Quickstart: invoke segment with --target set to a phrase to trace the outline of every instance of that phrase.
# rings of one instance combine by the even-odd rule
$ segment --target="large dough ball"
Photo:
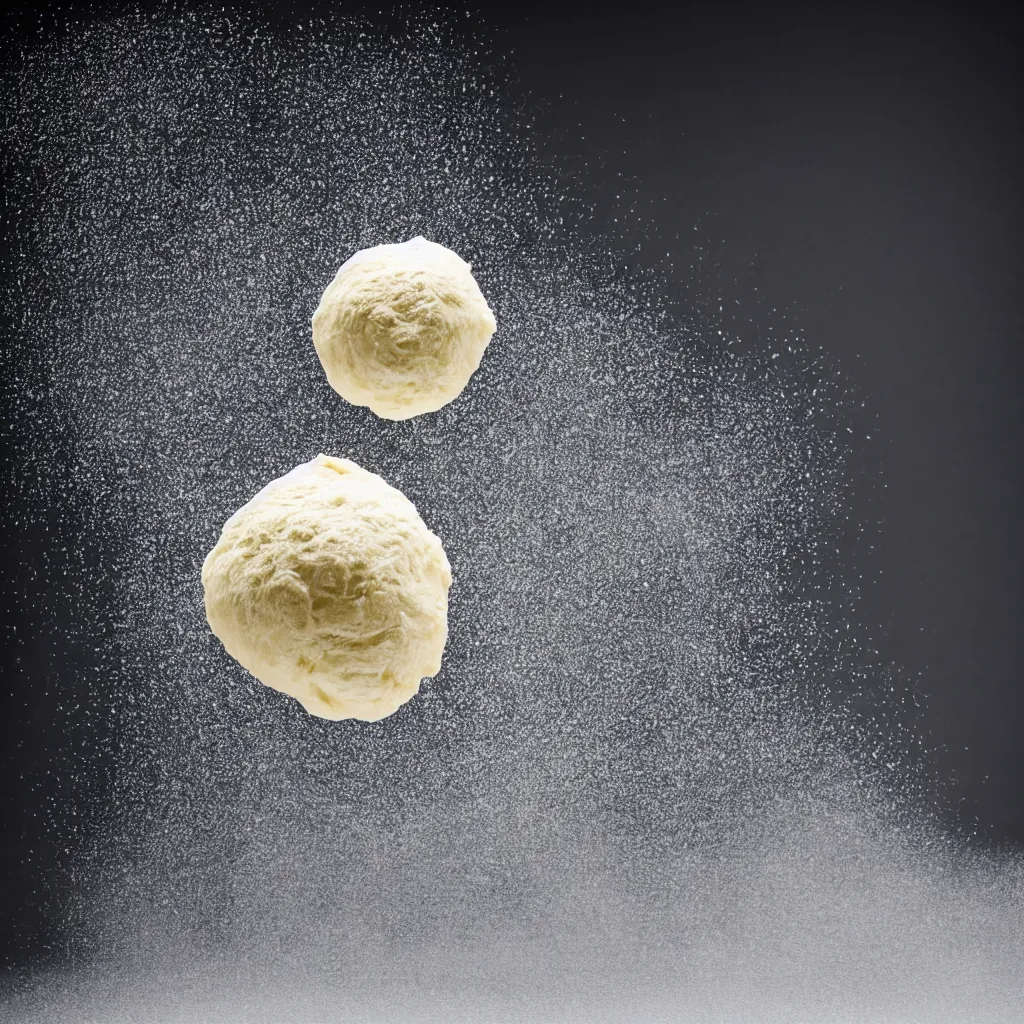
[[[230,655],[262,682],[297,699],[310,714],[329,719],[356,718],[372,722],[390,715],[417,693],[422,679],[438,672],[447,635],[447,595],[451,580],[450,566],[439,539],[427,529],[412,503],[399,490],[350,461],[321,455],[269,484],[227,521],[217,544],[206,558],[202,571],[207,619]]]
[[[367,406],[381,418],[401,420],[439,409],[458,397],[475,371],[497,324],[466,262],[446,247],[417,237],[405,243],[381,245],[359,251],[343,264],[324,293],[312,321],[313,343],[332,388],[351,404]]]

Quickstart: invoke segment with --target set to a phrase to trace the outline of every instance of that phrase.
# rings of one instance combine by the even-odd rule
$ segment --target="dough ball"
[[[331,387],[350,403],[366,406],[383,419],[401,420],[440,409],[459,395],[478,366],[497,324],[471,272],[470,265],[446,247],[417,237],[405,243],[381,245],[359,251],[343,264],[323,295],[312,321],[314,345]]]
[[[262,682],[297,699],[310,714],[329,719],[353,718],[374,721],[388,716],[417,693],[422,679],[438,673],[447,636],[447,596],[451,580],[450,566],[440,540],[426,527],[412,503],[399,491],[351,461],[321,455],[273,481],[226,521],[219,540],[204,562],[202,573],[207,619],[229,654]]]

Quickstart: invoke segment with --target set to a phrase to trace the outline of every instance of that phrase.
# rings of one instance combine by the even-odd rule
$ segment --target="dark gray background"
[[[992,837],[1024,843],[1024,763],[1019,628],[1021,601],[1020,480],[1024,306],[1019,291],[1021,223],[1021,16],[992,4],[940,9],[858,8],[698,5],[666,18],[632,4],[627,17],[536,15],[516,33],[517,65],[527,88],[550,101],[548,123],[593,164],[603,159],[609,186],[620,172],[629,177],[665,241],[678,235],[681,260],[695,233],[716,243],[722,286],[735,277],[745,298],[758,286],[769,307],[789,307],[812,340],[836,355],[877,412],[879,445],[872,452],[885,490],[864,483],[863,506],[853,514],[881,521],[875,583],[866,594],[880,660],[919,678],[949,800]],[[603,198],[611,213],[617,188],[607,187]]]
[[[796,317],[808,338],[837,358],[877,419],[876,438],[866,447],[852,517],[878,523],[877,548],[866,571],[864,621],[876,623],[877,661],[918,682],[925,729],[938,754],[937,793],[953,823],[995,842],[1024,845],[1024,766],[1017,621],[1020,609],[1021,302],[1017,288],[1021,231],[1020,16],[995,6],[919,11],[705,5],[672,13],[632,3],[615,14],[592,8],[583,17],[556,6],[491,5],[481,13],[519,77],[515,87],[540,103],[539,124],[552,156],[578,167],[597,209],[596,225],[627,214],[648,225],[638,260],[655,262],[667,253],[693,285],[680,304],[716,293],[739,300],[751,322],[774,308]],[[58,853],[21,778],[44,779],[60,752],[88,738],[53,734],[35,682],[47,672],[65,676],[86,651],[60,646],[26,614],[26,586],[46,593],[45,555],[60,527],[43,523],[15,534],[5,548],[4,635],[18,638],[3,666],[4,920],[38,921],[40,936],[53,907],[37,891]],[[6,14],[5,57],[38,31],[37,6],[25,5]],[[3,469],[7,476],[19,457],[13,444]],[[292,18],[294,5],[282,5],[273,17]],[[5,956],[26,955],[6,941]],[[73,623],[74,607],[56,613]],[[702,269],[689,271],[700,248]]]

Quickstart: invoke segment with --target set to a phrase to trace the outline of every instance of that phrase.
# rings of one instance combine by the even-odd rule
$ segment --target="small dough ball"
[[[445,247],[418,236],[405,243],[381,245],[359,251],[343,264],[323,295],[312,321],[313,343],[331,386],[349,403],[366,406],[383,419],[402,420],[439,409],[459,396],[478,366],[497,324],[471,272],[471,266]]]
[[[270,483],[227,521],[217,544],[205,559],[202,572],[207,619],[228,652],[260,681],[297,699],[310,714],[329,719],[354,718],[372,722],[390,715],[417,693],[422,679],[438,673],[447,636],[447,597],[451,579],[450,565],[439,539],[426,527],[410,500],[380,477],[347,460],[320,455]]]

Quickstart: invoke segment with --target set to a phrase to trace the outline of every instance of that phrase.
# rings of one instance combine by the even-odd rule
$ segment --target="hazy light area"
[[[426,20],[387,40],[346,22],[274,36],[254,23],[133,18],[45,42],[5,79],[4,172],[27,197],[16,274],[2,296],[19,359],[2,393],[33,438],[11,496],[31,516],[56,506],[75,510],[66,585],[95,640],[85,705],[54,704],[66,721],[95,721],[97,758],[113,767],[80,834],[69,836],[76,896],[51,961],[7,976],[3,1016],[17,1022],[588,1022],[1017,1022],[1024,993],[1024,868],[1017,858],[980,854],[940,831],[921,792],[922,755],[901,690],[874,680],[860,646],[856,591],[837,556],[857,408],[844,377],[796,327],[759,346],[671,310],[674,270],[631,271],[624,241],[594,224],[572,181],[536,157],[529,113],[510,100],[482,42],[458,41]],[[257,683],[228,658],[204,621],[198,569],[226,517],[269,480],[321,451],[353,460],[405,491],[443,542],[453,567],[449,641],[442,672],[394,716],[375,724],[321,721]],[[339,264],[358,248],[423,234],[468,259],[499,327],[467,390],[439,413],[395,424],[342,402],[325,381],[310,340],[309,317]]]

